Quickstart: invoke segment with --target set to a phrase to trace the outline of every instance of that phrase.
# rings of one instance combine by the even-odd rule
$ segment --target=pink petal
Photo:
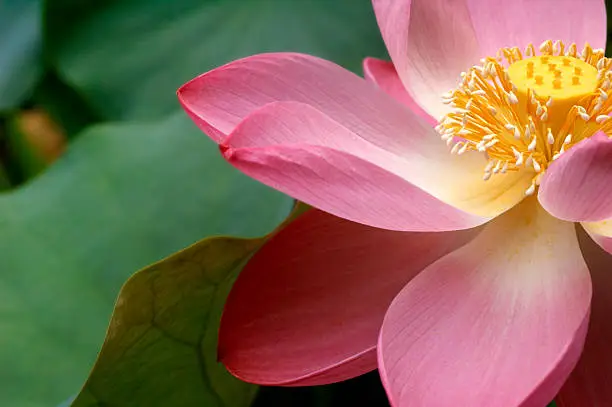
[[[407,92],[396,71],[393,63],[373,58],[366,58],[364,61],[364,73],[365,79],[376,84],[381,89],[396,100],[402,103],[433,126],[437,125],[437,120],[435,119],[422,109]]]
[[[583,353],[578,364],[556,398],[557,407],[585,407],[612,406],[612,387],[609,380],[612,376],[612,353],[609,348],[612,341],[612,325],[609,320],[612,313],[612,269],[612,256],[599,248],[582,230],[579,234],[582,251],[593,280],[593,296],[590,322]]]
[[[489,219],[469,214],[444,203],[409,183],[400,177],[376,165],[340,151],[324,147],[305,145],[298,145],[230,150],[225,157],[237,168],[246,174],[286,194],[332,214],[363,224],[391,230],[422,231],[439,231],[467,229],[484,223]]]
[[[561,219],[571,221],[598,221],[612,217],[612,141],[602,131],[582,141],[567,151],[548,168],[542,180],[538,196],[541,204],[553,215]]]
[[[587,329],[591,291],[590,277],[579,248],[573,225],[553,219],[531,199],[485,227],[484,231],[467,245],[433,263],[407,285],[394,300],[383,322],[378,346],[379,368],[390,399],[395,407],[466,406],[501,406],[542,407],[554,397],[578,360]]]
[[[227,301],[220,329],[219,354],[222,361],[233,374],[246,381],[271,385],[314,385],[339,381],[364,373],[376,367],[375,346],[383,316],[392,299],[415,274],[437,259],[469,241],[478,231],[444,233],[410,233],[386,231],[353,223],[316,210],[311,210],[274,236],[249,262],[238,278]]]
[[[585,230],[598,245],[602,248],[609,253],[612,253],[612,219],[602,221],[598,222],[586,223],[581,223]]]
[[[347,128],[368,138],[377,145],[389,145],[399,150],[413,145],[409,137],[399,137],[398,131],[416,133],[417,139],[433,134],[433,130],[425,131],[429,126],[411,114],[409,110],[363,79],[333,63],[308,55],[289,53],[256,55],[232,62],[202,75],[183,85],[178,91],[179,101],[200,128],[218,142],[222,142],[241,121],[254,111],[267,104],[280,101],[291,101],[304,103],[312,106]]]
[[[597,48],[605,48],[606,40],[606,11],[604,1],[600,0],[524,0],[507,1],[502,4],[488,0],[466,0],[470,13],[477,39],[484,56],[495,55],[499,48],[517,46],[523,48],[529,43],[539,46],[544,40],[562,40],[568,45],[574,41],[580,48],[587,42]]]
[[[464,0],[450,1],[444,0],[372,0],[379,25],[389,53],[398,72],[409,93],[420,106],[437,119],[448,112],[448,106],[441,104],[441,96],[446,92],[456,87],[460,78],[460,72],[467,70],[482,57],[472,27],[467,7]]]
[[[516,46],[523,48],[530,42],[537,46],[544,40],[562,40],[568,43],[575,42],[581,47],[587,42],[596,47],[605,48],[606,30],[606,12],[603,0],[587,0],[579,2],[572,0],[523,0],[502,2],[486,0],[372,0],[382,34],[394,64],[409,93],[425,110],[438,119],[449,110],[439,102],[441,95],[457,85],[460,73],[487,56],[495,56],[500,47]]]
[[[399,155],[374,145],[308,105],[292,102],[281,102],[267,105],[252,114],[239,125],[222,146],[226,159],[233,165],[250,176],[270,186],[318,208],[353,221],[387,229],[419,231],[438,231],[463,229],[479,225],[507,209],[523,198],[528,177],[522,180],[523,174],[509,174],[496,180],[482,181],[482,157],[478,155],[454,156],[445,152],[445,157],[435,156],[438,139],[422,139],[414,149]]]

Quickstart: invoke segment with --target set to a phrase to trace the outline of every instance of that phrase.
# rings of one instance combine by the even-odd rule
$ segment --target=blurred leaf
[[[73,396],[58,405],[57,407],[70,407],[72,402],[74,401],[75,397],[76,396]]]
[[[0,161],[0,192],[11,188],[11,182],[8,176],[5,168],[3,164]]]
[[[17,179],[21,182],[38,174],[61,155],[65,148],[66,138],[63,132],[44,111],[38,110],[19,111],[11,120],[7,134],[7,147],[14,169],[20,173]]]
[[[0,2],[0,110],[6,110],[16,107],[29,93],[42,72],[41,57],[41,18],[42,0],[13,0]]]
[[[73,143],[59,161],[32,182],[17,190],[0,196],[0,299],[0,377],[2,384],[0,406],[34,407],[56,405],[78,391],[92,366],[101,343],[114,301],[121,285],[133,271],[155,262],[205,236],[217,234],[263,235],[284,218],[291,205],[291,200],[243,176],[224,162],[214,144],[208,141],[184,114],[180,113],[167,119],[145,124],[128,124],[106,125],[91,129]]]
[[[72,406],[81,407],[96,405],[107,406],[190,407],[195,406],[218,407],[247,407],[251,402],[258,388],[233,378],[216,359],[217,331],[225,299],[243,261],[256,249],[263,239],[243,239],[218,237],[206,239],[179,253],[132,276],[121,290],[102,351],[87,384]]]
[[[366,55],[383,56],[385,51],[374,17],[370,0],[260,0],[256,1],[226,0],[123,0],[110,3],[94,12],[83,11],[69,19],[59,13],[50,11],[49,29],[55,36],[51,43],[51,56],[60,73],[81,92],[104,117],[111,119],[154,117],[176,109],[175,91],[181,84],[201,73],[234,59],[256,53],[270,51],[296,51],[309,53],[329,59],[360,73],[362,60]]]
[[[48,70],[43,77],[34,90],[31,100],[32,107],[45,110],[64,130],[67,138],[72,139],[81,132],[84,128],[101,120],[91,108],[78,93],[67,85],[59,78],[55,72]]]

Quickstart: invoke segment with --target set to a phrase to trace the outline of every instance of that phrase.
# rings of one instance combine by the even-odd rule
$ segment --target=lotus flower
[[[178,90],[179,101],[196,124],[218,144],[225,159],[245,174],[314,207],[276,235],[249,261],[229,296],[220,331],[219,357],[233,374],[246,381],[268,385],[318,385],[347,379],[378,368],[392,406],[420,407],[475,406],[544,406],[556,396],[559,407],[611,406],[612,295],[612,179],[612,120],[612,60],[605,58],[606,16],[602,0],[520,0],[503,2],[487,0],[373,0],[376,16],[393,63],[372,59],[365,60],[365,80],[328,61],[306,55],[287,53],[256,55],[227,64],[193,79]]]

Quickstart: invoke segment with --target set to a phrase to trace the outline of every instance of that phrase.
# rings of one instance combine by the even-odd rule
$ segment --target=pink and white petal
[[[235,61],[199,76],[182,86],[177,93],[183,107],[199,127],[220,144],[244,118],[254,111],[269,103],[284,101],[305,103],[323,112],[342,125],[368,139],[374,144],[387,146],[398,151],[411,147],[416,141],[428,133],[422,130],[431,126],[412,114],[408,109],[362,78],[331,62],[309,55],[290,53],[277,53],[256,55]],[[414,134],[417,140],[412,141],[410,136]]]
[[[341,217],[374,226],[399,230],[432,231],[454,230],[476,226],[506,210],[522,199],[530,181],[528,176],[518,173],[508,174],[486,182],[481,179],[485,158],[477,154],[458,156],[444,152],[444,156],[437,155],[439,140],[425,137],[411,150],[399,155],[374,145],[309,105],[293,102],[280,102],[267,105],[253,113],[239,125],[222,146],[226,159],[245,173],[300,200]]]
[[[445,203],[408,182],[399,176],[370,162],[344,152],[326,147],[307,145],[293,145],[229,150],[225,152],[226,159],[239,170],[263,183],[306,203],[330,213],[352,221],[385,229],[411,231],[446,231],[472,228],[487,222],[489,218],[470,214]]]
[[[449,2],[444,0],[372,0],[382,34],[394,64],[408,91],[419,104],[434,117],[438,119],[448,112],[448,107],[440,103],[440,96],[457,85],[460,73],[487,56],[495,56],[500,47],[525,47],[529,42],[537,45],[546,40],[561,40],[567,43],[575,42],[581,47],[587,42],[597,48],[604,48],[606,37],[606,12],[603,0],[588,0],[577,3],[573,0],[521,0],[501,3],[487,0],[458,0]]]
[[[596,222],[587,222],[581,223],[585,230],[596,243],[603,249],[608,252],[612,254],[612,219]]]
[[[410,279],[433,261],[466,243],[477,234],[478,230],[444,233],[409,233],[388,231],[364,226],[312,209],[272,237],[248,263],[238,278],[227,301],[220,328],[219,358],[233,374],[246,381],[270,385],[315,385],[340,381],[376,369],[375,348],[379,329],[385,312],[392,299]]]
[[[543,407],[556,395],[578,360],[587,330],[591,292],[591,281],[577,241],[573,225],[553,218],[538,206],[536,199],[529,199],[487,226],[482,233],[465,246],[433,263],[409,283],[393,301],[383,322],[378,345],[379,369],[390,400],[395,407],[500,406]]]
[[[582,251],[593,281],[593,295],[590,322],[583,353],[578,364],[556,398],[557,407],[583,407],[588,406],[597,407],[612,406],[612,387],[609,380],[612,376],[612,352],[609,347],[612,342],[612,325],[609,320],[612,312],[612,297],[610,293],[612,289],[612,255],[604,251],[593,242],[584,232],[580,230],[579,237]]]
[[[596,48],[605,48],[606,40],[606,11],[604,0],[584,0],[578,2],[574,0],[516,0],[504,2],[502,6],[498,2],[487,0],[466,0],[477,39],[484,56],[495,55],[500,48],[517,46],[523,48],[529,43],[539,46],[544,40],[562,40],[568,45],[574,41],[581,48],[587,42]]]
[[[539,200],[543,207],[553,215],[561,219],[575,222],[586,221],[591,222],[603,220],[612,217],[612,139],[608,138],[602,131],[589,138],[585,139],[567,151],[548,168],[542,180],[538,195]]]
[[[386,93],[398,101],[405,105],[415,113],[425,119],[430,125],[435,126],[437,121],[420,107],[416,101],[408,94],[392,62],[369,57],[364,60],[364,75],[365,79],[375,84]]]
[[[373,0],[374,8],[381,32],[396,69],[408,92],[421,107],[438,120],[449,111],[448,106],[441,103],[441,96],[458,85],[461,73],[479,61],[482,56],[475,35],[465,0],[451,1],[443,0]]]

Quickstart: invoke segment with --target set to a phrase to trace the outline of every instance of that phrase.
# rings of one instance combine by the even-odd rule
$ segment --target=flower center
[[[443,96],[443,101],[453,108],[440,122],[437,128],[443,139],[452,146],[451,153],[460,154],[470,151],[485,153],[489,161],[484,169],[483,180],[487,180],[496,174],[503,174],[509,171],[529,171],[533,173],[532,185],[524,192],[528,195],[533,194],[543,174],[550,164],[573,145],[600,130],[612,135],[612,121],[607,121],[612,110],[612,104],[608,97],[612,95],[612,60],[605,58],[603,50],[594,50],[587,44],[579,55],[575,43],[566,48],[560,40],[554,43],[549,40],[541,44],[538,57],[533,45],[529,43],[523,54],[518,47],[501,49],[496,58],[488,57],[481,60],[480,64],[461,74],[460,86]]]

